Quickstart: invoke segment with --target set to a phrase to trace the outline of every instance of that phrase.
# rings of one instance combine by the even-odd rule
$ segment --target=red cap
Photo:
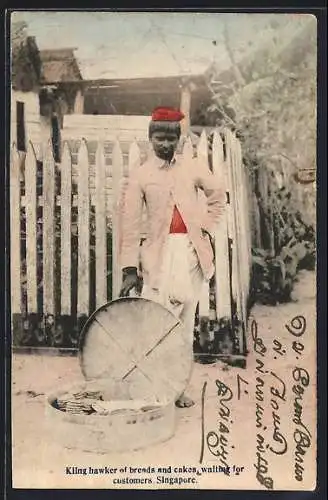
[[[158,107],[153,110],[152,115],[152,121],[168,121],[177,122],[181,121],[184,117],[185,116],[181,111],[174,108],[168,107]]]

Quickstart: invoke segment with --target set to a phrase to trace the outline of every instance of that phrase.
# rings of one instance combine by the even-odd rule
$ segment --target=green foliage
[[[16,43],[12,45],[11,73],[13,90],[30,91],[37,89],[40,83],[42,66],[39,50],[33,37],[19,38]]]
[[[288,234],[292,231],[292,236],[287,242],[287,234],[281,238],[281,245],[275,250],[274,254],[268,249],[263,249],[257,248],[252,250],[252,276],[251,291],[252,301],[273,305],[279,303],[291,301],[291,295],[298,272],[302,269],[314,270],[315,266],[315,236],[313,228],[304,225],[297,229],[293,224],[289,229]]]
[[[218,122],[223,125],[235,128],[243,142],[243,152],[247,163],[253,166],[265,166],[274,155],[286,155],[290,160],[290,165],[295,164],[299,169],[315,167],[316,146],[316,22],[312,17],[304,16],[299,20],[294,18],[287,23],[277,20],[274,24],[263,29],[263,37],[257,37],[255,33],[249,52],[241,57],[242,49],[238,44],[238,38],[231,35],[225,38],[226,48],[231,60],[231,70],[222,75],[219,67],[210,87],[213,93],[213,101],[207,112],[211,122],[215,115]],[[226,113],[227,109],[232,109],[233,113]]]
[[[267,250],[255,249],[253,253],[252,293],[256,301],[265,304],[275,305],[280,302],[285,302],[289,300],[296,275],[297,262],[295,258],[291,258],[288,266],[286,261],[280,255],[272,257]]]
[[[246,49],[239,45],[238,37],[233,32],[233,25],[226,26],[224,40],[226,51],[230,57],[231,69],[223,74],[218,70],[210,87],[213,93],[212,105],[208,108],[209,121],[216,120],[216,124],[234,129],[242,144],[243,156],[245,165],[251,175],[254,203],[258,208],[260,228],[253,219],[253,230],[260,233],[257,238],[257,248],[253,250],[252,299],[264,303],[273,304],[290,300],[298,270],[305,267],[313,270],[315,262],[315,216],[314,207],[315,190],[301,188],[294,180],[298,171],[315,168],[316,164],[316,21],[310,16],[275,16],[272,23],[258,17],[259,29]],[[282,173],[280,185],[276,177]]]

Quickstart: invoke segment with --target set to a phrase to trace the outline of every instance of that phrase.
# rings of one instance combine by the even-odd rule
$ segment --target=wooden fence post
[[[121,180],[123,177],[123,157],[120,145],[118,141],[116,141],[114,147],[112,155],[112,188],[113,198],[112,221],[112,295],[112,299],[118,298],[121,284],[121,275],[119,263],[119,214],[117,209],[119,201]]]
[[[240,142],[236,139],[235,143],[236,147],[236,160],[239,171],[239,181],[241,197],[242,231],[243,229],[243,264],[245,272],[244,280],[245,308],[246,306],[249,292],[251,261],[251,243],[250,212],[248,201],[248,178],[242,158],[242,154]]]
[[[130,176],[133,170],[140,167],[141,161],[141,154],[140,149],[135,139],[130,145],[129,149],[128,164],[128,175]],[[144,226],[146,213],[145,212],[145,206],[144,208],[142,217],[141,234],[140,236],[142,240],[144,233]],[[121,192],[122,199],[120,201],[123,203],[124,194],[128,181],[129,180],[125,179]],[[134,290],[130,292],[130,296],[137,296],[138,292]]]
[[[200,167],[209,170],[208,153],[208,145],[207,136],[204,128],[201,134],[200,139],[197,145],[197,157]],[[200,296],[199,305],[199,316],[202,317],[208,318],[210,314],[209,291],[210,291],[208,282],[204,282],[202,288]],[[206,197],[203,192],[199,192],[200,207],[206,214],[207,208],[207,204]]]
[[[216,290],[216,307],[217,319],[227,318],[231,319],[230,273],[229,265],[228,224],[230,205],[226,202],[226,209],[222,216],[215,234],[215,248]],[[213,173],[219,177],[225,194],[229,196],[226,175],[227,166],[224,160],[223,145],[218,129],[214,131],[212,150],[212,155]]]
[[[55,164],[52,152],[52,144],[48,143],[43,155],[43,298],[43,311],[45,315],[49,314],[54,315],[55,311],[54,286],[55,243]]]
[[[243,323],[243,328],[246,332],[247,309],[248,283],[249,279],[248,274],[249,271],[248,266],[248,256],[247,243],[246,222],[247,208],[245,205],[245,189],[244,180],[242,172],[243,167],[239,141],[233,135],[233,141],[234,147],[233,151],[234,161],[234,174],[236,181],[237,199],[237,204],[236,208],[237,212],[238,230],[238,256],[241,299],[242,313],[241,319]]]
[[[89,270],[90,256],[90,221],[89,176],[89,166],[87,143],[83,139],[78,152],[78,281],[77,285],[78,289],[78,293],[77,312],[78,316],[89,316],[89,298],[90,276]]]
[[[244,316],[242,293],[241,267],[240,262],[240,243],[239,222],[238,217],[239,213],[238,208],[238,192],[235,173],[236,166],[235,166],[234,143],[233,136],[230,130],[226,128],[225,135],[228,170],[228,174],[229,190],[231,206],[231,221],[232,226],[231,230],[232,240],[232,296],[236,303],[236,313],[239,320],[243,322]],[[245,349],[243,331],[239,330],[238,331],[239,348],[241,353],[243,353]]]
[[[25,196],[26,218],[26,255],[27,277],[27,314],[37,313],[37,241],[37,215],[36,176],[36,158],[32,143],[29,141],[25,163]]]
[[[21,205],[20,194],[20,158],[15,144],[13,144],[11,148],[10,165],[10,262],[11,300],[11,315],[19,314],[20,315],[22,311],[21,288],[21,262],[20,247],[21,243],[20,218],[20,209]]]
[[[233,134],[232,137],[232,141],[233,173],[236,196],[235,195],[236,204],[235,208],[236,214],[237,242],[238,264],[238,279],[239,291],[241,299],[241,320],[244,322],[246,318],[245,284],[247,280],[246,276],[247,270],[245,260],[245,246],[246,242],[245,229],[243,197],[243,187],[241,175],[241,160],[238,156],[238,142]]]
[[[95,180],[96,184],[95,197],[96,227],[95,251],[96,285],[96,306],[97,308],[107,302],[107,235],[106,212],[106,195],[105,191],[106,183],[106,171],[104,150],[103,143],[98,142],[96,153],[96,165]]]
[[[66,141],[64,144],[61,162],[61,192],[60,196],[61,216],[61,315],[71,315],[71,289],[72,285],[71,280],[72,271],[71,252],[72,210],[72,160],[70,150]]]

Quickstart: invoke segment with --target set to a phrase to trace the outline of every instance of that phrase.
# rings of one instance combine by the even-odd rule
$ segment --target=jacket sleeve
[[[196,175],[196,186],[204,192],[207,200],[207,216],[203,222],[202,229],[206,230],[212,237],[224,212],[226,204],[226,196],[225,189],[219,176],[212,173],[209,169],[202,166],[202,164],[197,162],[195,177]]]
[[[121,193],[121,197],[118,208],[119,208],[119,221],[120,219],[119,230],[120,234],[119,241],[119,259],[121,268],[130,267],[134,267],[138,268],[139,264],[139,251],[141,231],[143,200],[143,191],[138,178],[138,173],[135,169],[131,174]]]

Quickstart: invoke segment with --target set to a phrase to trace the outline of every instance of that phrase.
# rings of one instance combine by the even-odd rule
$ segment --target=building
[[[120,141],[129,142],[136,140],[141,143],[147,142],[148,138],[147,132],[150,117],[153,109],[158,106],[171,106],[180,108],[186,117],[181,124],[183,134],[194,132],[200,133],[204,126],[215,125],[206,111],[212,102],[212,94],[208,84],[211,67],[198,74],[186,74],[162,76],[132,77],[97,79],[92,80],[84,79],[82,83],[83,93],[79,102],[81,112],[83,108],[83,116],[77,114],[65,115],[63,130],[63,137],[76,140],[80,137],[84,137],[90,140],[97,140],[97,138],[105,138],[110,141],[116,136]]]
[[[24,23],[18,23],[12,25],[12,32],[11,89],[11,131],[10,136],[11,142],[16,144],[19,151],[22,153],[26,152],[29,141],[37,145],[40,140],[40,110],[39,97],[42,68],[41,60],[38,48],[34,37],[27,36]]]
[[[23,158],[30,141],[33,145],[37,158],[40,159],[42,154],[42,144],[52,141],[55,160],[60,161],[60,131],[63,125],[63,116],[67,113],[82,112],[81,103],[82,89],[81,85],[82,77],[72,48],[40,51],[34,37],[28,36],[25,23],[13,23],[11,37],[12,42],[11,77],[11,143],[15,143]]]
[[[211,92],[208,88],[207,71],[202,74],[169,76],[165,77],[93,80],[84,81],[84,113],[98,115],[123,115],[150,116],[153,108],[157,106],[168,106],[179,107],[185,115],[184,126],[187,130],[192,125],[205,125],[203,111],[211,104]]]

